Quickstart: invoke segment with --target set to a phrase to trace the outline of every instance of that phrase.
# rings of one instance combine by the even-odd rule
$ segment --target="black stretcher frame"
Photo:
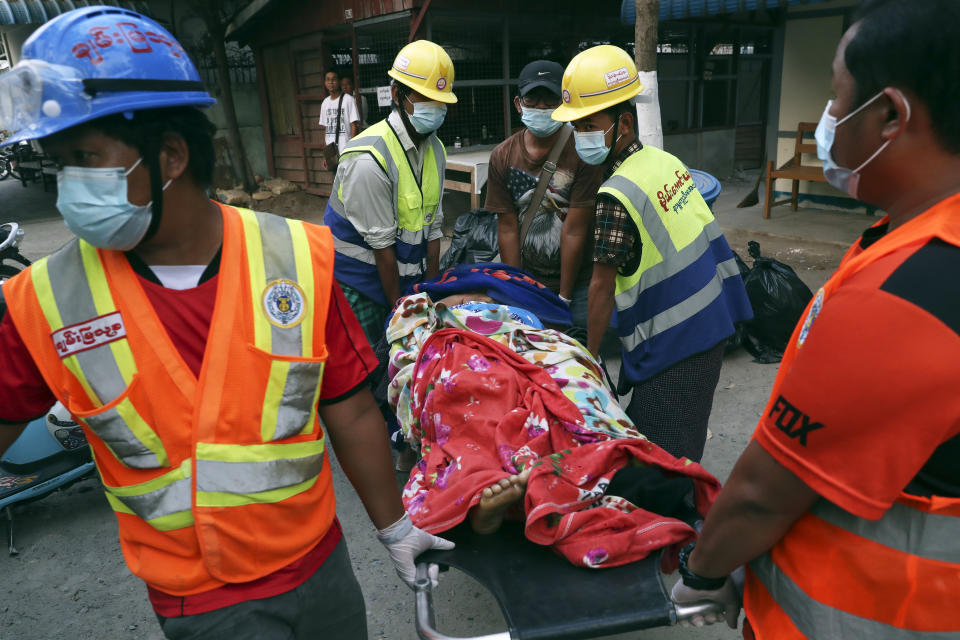
[[[417,558],[416,603],[416,625],[421,640],[578,640],[676,624],[697,615],[722,611],[722,605],[713,601],[680,607],[672,603],[663,584],[660,568],[660,553],[655,553],[640,561],[619,567],[592,570],[574,565],[548,548],[531,542],[524,537],[522,523],[506,522],[496,534],[477,535],[466,524],[441,534],[458,545],[453,551],[428,551]],[[432,585],[426,574],[430,564],[457,568],[484,585],[496,598],[510,629],[502,633],[455,639],[436,630],[432,598]],[[530,575],[537,576],[537,598],[530,598]]]

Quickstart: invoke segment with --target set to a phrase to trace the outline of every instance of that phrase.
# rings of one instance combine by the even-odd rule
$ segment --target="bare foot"
[[[529,467],[519,474],[512,475],[483,490],[479,504],[472,508],[469,514],[471,526],[476,533],[483,535],[494,533],[501,526],[505,511],[512,505],[520,501],[524,496],[530,471]]]

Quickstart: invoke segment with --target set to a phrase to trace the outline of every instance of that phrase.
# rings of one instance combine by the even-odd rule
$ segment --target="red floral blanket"
[[[447,328],[432,335],[422,346],[413,377],[410,399],[415,430],[420,432],[423,458],[413,470],[404,491],[404,503],[416,525],[437,534],[462,522],[484,488],[531,465],[532,469],[524,502],[527,538],[537,543],[551,546],[575,564],[591,567],[614,566],[640,560],[656,549],[683,544],[695,537],[694,529],[679,520],[645,511],[620,497],[604,493],[616,471],[630,464],[660,469],[668,476],[686,476],[694,481],[697,510],[705,514],[720,488],[719,482],[701,466],[686,459],[677,459],[645,439],[615,438],[586,429],[578,406],[564,395],[549,373],[494,341],[473,332]]]

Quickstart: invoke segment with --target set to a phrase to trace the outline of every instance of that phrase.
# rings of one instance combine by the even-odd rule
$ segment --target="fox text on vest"
[[[291,280],[280,279],[269,282],[263,293],[263,307],[268,318],[274,325],[284,328],[295,327],[303,320],[306,307],[305,295],[299,285]]]
[[[118,311],[101,316],[79,323],[64,327],[52,333],[51,337],[61,359],[65,358],[76,353],[92,349],[127,337],[122,317]]]

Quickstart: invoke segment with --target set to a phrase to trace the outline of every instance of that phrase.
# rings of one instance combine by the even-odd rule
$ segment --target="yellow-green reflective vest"
[[[393,187],[393,198],[396,203],[397,233],[394,247],[399,269],[401,290],[421,279],[425,271],[429,228],[438,209],[442,195],[446,156],[444,146],[434,134],[430,135],[424,157],[420,181],[416,178],[403,147],[389,121],[385,119],[373,125],[348,142],[341,154],[341,159],[348,154],[369,153],[388,176]],[[363,216],[364,212],[347,212],[342,199],[342,184],[338,173],[325,213],[324,223],[332,229],[335,247],[335,279],[360,291],[375,301],[388,306],[393,302],[386,299],[375,263],[373,251],[351,221],[351,216]]]
[[[631,273],[619,273],[616,280],[616,322],[623,349],[623,370],[632,382],[642,382],[687,357],[707,350],[734,333],[734,323],[752,318],[752,311],[733,255],[708,206],[697,189],[688,170],[676,157],[654,147],[645,147],[627,158],[613,175],[601,186],[599,193],[613,197],[627,209],[638,230],[642,247],[639,267]]]

